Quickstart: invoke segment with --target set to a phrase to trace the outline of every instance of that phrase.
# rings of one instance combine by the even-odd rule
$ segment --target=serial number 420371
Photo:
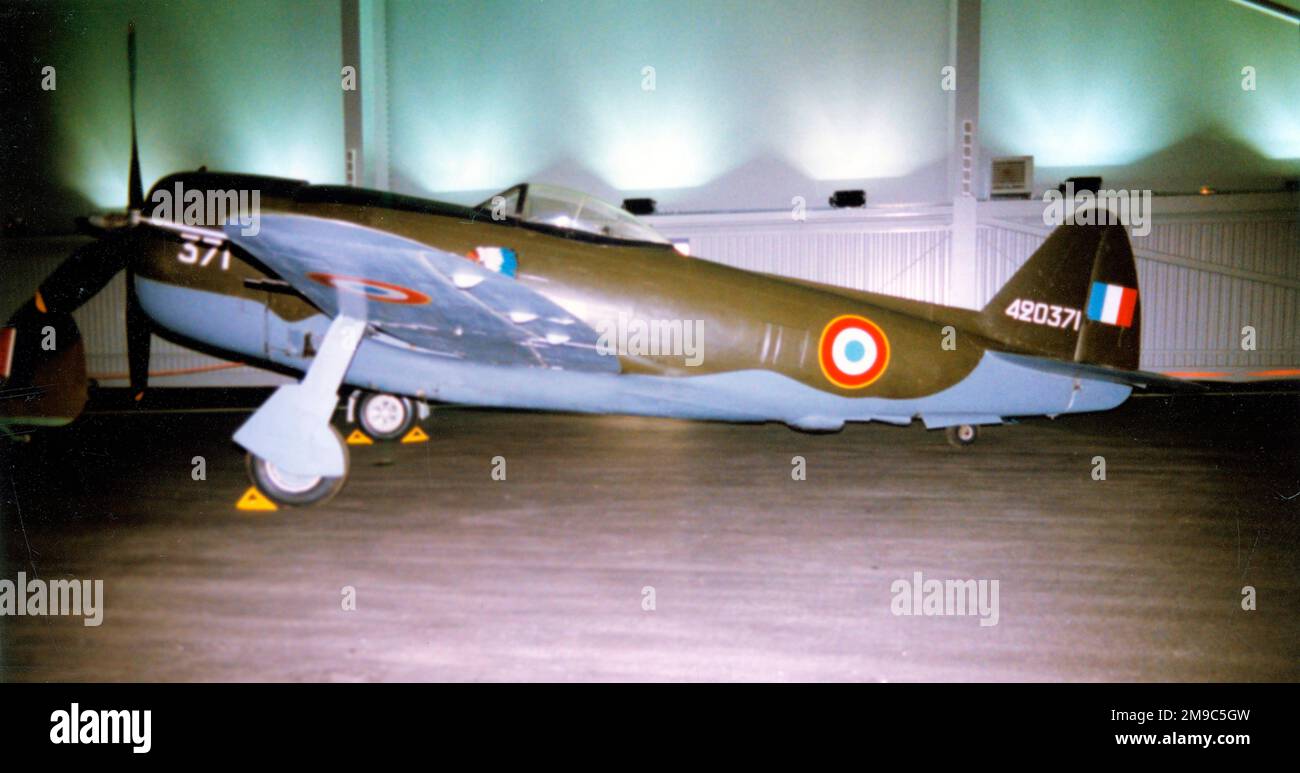
[[[1011,302],[1005,311],[1006,315],[1023,322],[1063,329],[1072,327],[1075,331],[1079,330],[1081,317],[1081,310],[1017,298]]]

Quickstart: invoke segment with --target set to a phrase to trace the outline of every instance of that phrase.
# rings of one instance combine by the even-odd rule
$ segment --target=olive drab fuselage
[[[984,349],[976,312],[745,271],[682,254],[665,245],[597,238],[494,219],[491,212],[351,189],[316,187],[278,180],[281,190],[259,190],[260,214],[287,213],[326,218],[382,230],[460,256],[487,245],[512,249],[519,263],[516,279],[594,328],[610,328],[622,320],[670,320],[699,325],[701,356],[672,352],[646,356],[619,351],[620,372],[667,376],[689,376],[758,369],[774,371],[816,389],[849,397],[911,398],[931,394],[958,383],[974,369]],[[250,300],[264,305],[267,313],[291,322],[321,313],[301,295],[274,284],[275,277],[252,256],[228,243],[221,246],[189,241],[180,234],[156,227],[140,236],[137,275],[176,286]],[[829,326],[844,316],[868,321],[885,340],[887,352],[874,351],[879,371],[867,384],[853,384],[837,371],[826,337]],[[161,181],[154,190],[219,188],[261,185],[265,178],[199,172],[178,174]]]

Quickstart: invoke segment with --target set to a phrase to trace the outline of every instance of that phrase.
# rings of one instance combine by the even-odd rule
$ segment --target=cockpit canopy
[[[665,244],[671,243],[667,239],[623,209],[581,192],[549,184],[525,183],[511,187],[478,205],[478,209],[523,222],[588,233],[615,239]]]

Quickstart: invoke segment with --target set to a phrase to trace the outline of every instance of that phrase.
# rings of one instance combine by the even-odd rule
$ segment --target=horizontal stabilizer
[[[1240,366],[1218,367],[1212,366],[1203,368],[1184,368],[1162,372],[1164,376],[1205,383],[1222,384],[1257,384],[1282,382],[1288,384],[1300,382],[1300,367],[1255,366],[1245,367]]]
[[[1143,388],[1157,388],[1166,390],[1195,392],[1206,390],[1205,386],[1198,383],[1157,373],[1066,361],[1044,357],[989,351],[989,355],[1011,363],[1049,373],[1079,378],[1111,382]]]

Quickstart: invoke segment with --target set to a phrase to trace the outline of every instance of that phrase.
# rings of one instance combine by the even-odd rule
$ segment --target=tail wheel
[[[304,506],[321,504],[329,500],[342,489],[348,478],[348,449],[337,429],[331,428],[344,453],[345,465],[344,474],[339,477],[307,476],[291,473],[281,469],[262,457],[250,453],[246,456],[249,475],[256,487],[273,502],[286,506]]]
[[[373,439],[386,441],[399,439],[413,426],[415,419],[414,406],[408,398],[385,393],[367,393],[359,403],[357,417],[362,429]]]
[[[947,427],[945,431],[948,442],[955,447],[963,448],[971,445],[976,441],[978,434],[977,426],[968,424]]]

